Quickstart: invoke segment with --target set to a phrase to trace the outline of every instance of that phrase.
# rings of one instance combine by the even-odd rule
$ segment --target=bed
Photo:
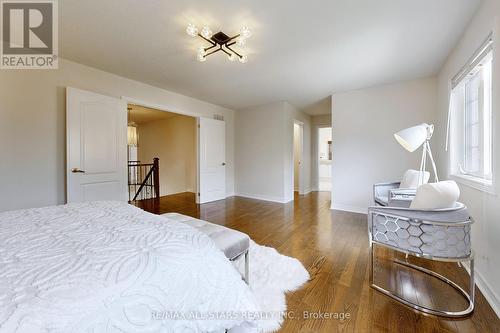
[[[221,251],[217,249],[209,237],[189,226],[161,216],[150,214],[128,204],[119,202],[90,202],[0,213],[0,332],[223,332],[227,329],[245,326],[247,331],[256,330],[256,324],[251,315],[260,311],[251,291]]]

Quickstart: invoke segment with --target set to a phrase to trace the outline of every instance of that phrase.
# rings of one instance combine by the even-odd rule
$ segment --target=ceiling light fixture
[[[244,38],[239,37],[238,39],[237,37],[236,43],[238,46],[243,47],[246,45],[246,39]]]
[[[190,36],[195,37],[196,35],[197,37],[198,31],[197,27],[192,24],[189,24],[186,29],[186,33]]]
[[[244,47],[246,44],[246,40],[251,37],[251,30],[247,27],[243,27],[240,29],[240,33],[232,37],[230,37],[224,33],[220,32],[213,34],[211,30],[208,26],[203,26],[200,32],[194,24],[190,23],[186,28],[186,32],[189,36],[194,37],[199,36],[212,46],[206,47],[198,47],[197,58],[200,62],[204,62],[208,56],[220,51],[221,51],[227,55],[230,61],[235,61],[237,58],[241,63],[245,63],[248,61],[248,57],[238,52],[231,47],[235,44],[240,47]]]

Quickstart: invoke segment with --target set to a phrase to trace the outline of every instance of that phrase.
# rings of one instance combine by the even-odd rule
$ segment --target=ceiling
[[[130,104],[128,106],[128,123],[133,122],[138,125],[144,124],[150,122],[169,118],[175,116],[179,116],[178,114],[162,111],[141,106]]]
[[[277,101],[287,101],[299,108],[318,114],[323,109],[315,107],[335,92],[429,76],[437,73],[482,0],[317,0],[301,1],[279,0],[206,0],[202,1],[160,0],[65,0],[59,2],[60,20],[60,55],[65,58],[172,91],[221,105],[236,110]],[[221,30],[230,35],[236,33],[244,25],[250,27],[253,33],[247,44],[248,63],[230,62],[220,53],[210,56],[205,63],[196,62],[196,51],[202,39],[186,36],[185,29],[189,22],[199,25],[208,24],[214,33]]]

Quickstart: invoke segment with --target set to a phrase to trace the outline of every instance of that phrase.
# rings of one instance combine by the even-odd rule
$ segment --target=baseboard
[[[312,192],[313,191],[310,187],[309,189],[307,189],[302,193],[299,194],[301,195],[306,195]]]
[[[340,204],[332,202],[331,205],[331,209],[333,210],[337,210],[351,212],[363,214],[367,214],[367,207],[360,207],[342,204]]]
[[[164,194],[160,193],[160,197],[170,196],[175,195],[187,193],[190,193],[195,194],[196,192],[190,190],[187,190],[183,191],[172,193],[167,194],[163,193]]]
[[[280,203],[284,203],[288,202],[283,198],[271,196],[261,195],[245,193],[238,192],[234,194],[236,196],[253,199],[267,201]]]
[[[475,276],[475,283],[479,289],[498,317],[500,318],[500,297],[498,297],[489,284],[484,278],[480,271],[476,268],[474,272]],[[468,263],[464,263],[463,265],[468,273],[470,274],[470,267]]]

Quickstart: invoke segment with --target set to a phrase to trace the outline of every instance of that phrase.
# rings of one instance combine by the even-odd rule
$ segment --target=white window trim
[[[492,138],[491,147],[492,179],[490,180],[483,178],[457,172],[457,166],[453,164],[454,162],[449,151],[448,155],[448,171],[449,177],[458,183],[494,196],[497,196],[495,171],[496,163],[495,144],[494,137],[495,139],[494,126],[491,129],[491,134]],[[493,39],[491,33],[482,45],[468,62],[452,79],[450,83],[450,96],[454,88],[461,83],[466,76],[477,64],[484,56],[486,54],[492,51],[492,43]],[[448,150],[448,142],[449,138],[450,114],[448,116],[448,125],[446,143],[446,150]],[[492,121],[494,121],[494,116],[493,116]],[[492,108],[491,112],[494,112]]]
[[[462,174],[450,174],[450,178],[454,180],[458,183],[477,190],[487,193],[491,195],[497,196],[493,181],[489,181],[484,179],[468,175]]]

